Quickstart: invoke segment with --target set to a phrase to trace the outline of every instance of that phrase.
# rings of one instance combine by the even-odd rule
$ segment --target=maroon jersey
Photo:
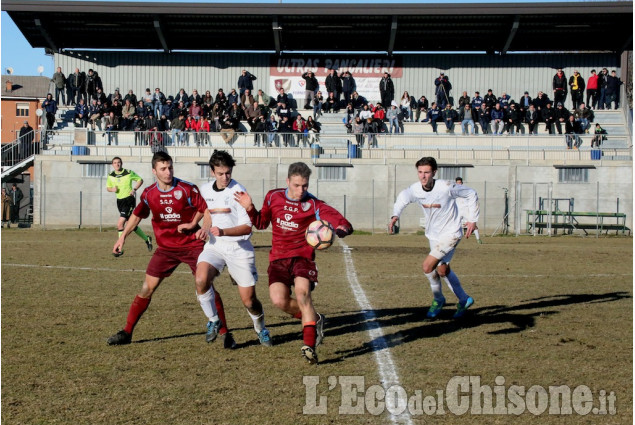
[[[194,248],[204,245],[204,241],[196,239],[195,234],[199,227],[187,232],[179,233],[177,229],[180,224],[190,223],[197,212],[205,213],[207,206],[196,185],[179,179],[174,178],[172,187],[167,191],[162,191],[155,182],[143,191],[139,203],[133,213],[139,217],[147,218],[152,211],[152,222],[154,234],[159,247],[170,250],[181,250]]]
[[[305,241],[305,232],[310,223],[318,219],[326,220],[335,228],[342,226],[348,231],[352,232],[352,225],[335,209],[308,193],[300,202],[287,198],[285,189],[274,189],[267,193],[260,213],[254,208],[248,213],[254,226],[258,229],[265,229],[272,223],[272,247],[269,257],[270,261],[287,258],[302,257],[313,260],[315,256],[314,249]]]

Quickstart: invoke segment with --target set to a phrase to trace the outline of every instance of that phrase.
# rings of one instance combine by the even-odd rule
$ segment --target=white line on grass
[[[127,269],[105,268],[82,267],[51,265],[24,264],[13,263],[2,263],[2,267],[14,267],[33,268],[56,269],[74,270],[85,271],[96,271],[119,272],[126,272],[141,273],[145,273],[145,269]],[[173,273],[180,273],[191,274],[191,271],[176,271]]]
[[[371,339],[381,381],[385,389],[395,385],[401,385],[398,373],[388,346],[382,329],[377,323],[377,317],[372,306],[359,282],[351,254],[351,250],[346,243],[339,239],[339,243],[342,245],[346,267],[347,278],[354,296],[365,318],[365,324],[368,333]],[[414,424],[407,408],[401,415],[390,415],[391,422],[394,424],[402,423],[407,424]],[[407,406],[408,401],[407,398],[399,401],[399,405],[404,402]]]

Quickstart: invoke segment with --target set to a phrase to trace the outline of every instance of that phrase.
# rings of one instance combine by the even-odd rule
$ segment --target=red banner
[[[270,64],[270,75],[287,77],[294,76],[299,76],[306,72],[311,71],[318,77],[323,77],[328,75],[328,69],[335,69],[340,76],[347,70],[355,77],[373,77],[382,78],[384,72],[388,72],[392,78],[402,78],[402,69],[401,58],[374,57],[349,55],[335,56],[317,55],[315,56],[272,56]]]

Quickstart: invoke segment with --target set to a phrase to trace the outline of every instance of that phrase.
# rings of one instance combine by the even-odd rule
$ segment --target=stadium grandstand
[[[301,160],[315,166],[311,189],[342,211],[357,228],[383,232],[397,189],[410,181],[414,162],[422,156],[435,156],[441,165],[441,178],[461,177],[481,195],[482,221],[478,226],[489,233],[626,232],[632,228],[632,1],[497,4],[347,4],[195,4],[25,1],[9,0],[1,4],[33,47],[45,48],[66,78],[57,110],[43,113],[40,128],[29,147],[20,141],[2,140],[3,182],[33,165],[33,223],[43,226],[99,225],[115,221],[103,194],[111,157],[120,156],[147,181],[152,181],[149,162],[154,151],[166,149],[178,164],[179,176],[199,184],[209,179],[207,161],[214,149],[227,149],[245,165],[235,175],[249,189],[258,204],[268,189],[284,183],[285,164]],[[402,230],[419,228],[417,211],[402,216]],[[48,91],[56,98],[55,84]]]

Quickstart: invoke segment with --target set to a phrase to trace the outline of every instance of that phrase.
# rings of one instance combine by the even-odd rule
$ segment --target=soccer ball
[[[315,249],[320,250],[327,249],[333,244],[334,234],[332,226],[327,221],[321,220],[316,220],[309,225],[306,231],[305,236],[307,243]]]

